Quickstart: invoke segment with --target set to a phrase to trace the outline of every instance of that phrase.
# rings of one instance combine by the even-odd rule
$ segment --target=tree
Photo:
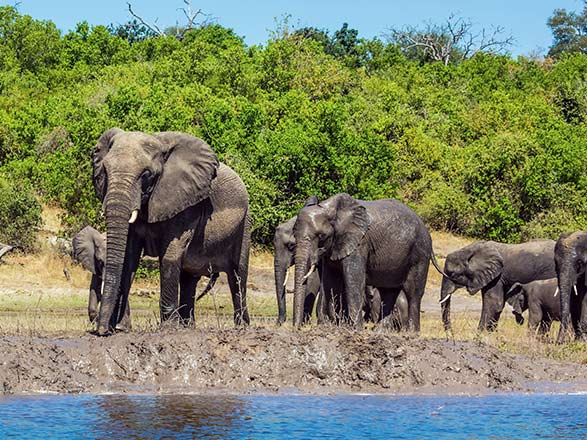
[[[194,10],[191,5],[191,1],[187,0],[183,0],[185,7],[179,9],[183,14],[186,20],[185,24],[181,25],[177,23],[173,26],[168,27],[163,30],[157,25],[156,21],[151,23],[147,21],[133,10],[131,3],[127,1],[128,10],[135,20],[145,27],[155,35],[162,36],[174,35],[179,41],[183,40],[185,33],[193,29],[196,29],[208,25],[209,23],[210,16],[203,13],[201,9]],[[205,17],[203,21],[198,21],[201,17]]]
[[[574,52],[587,53],[587,2],[584,1],[585,6],[581,13],[572,12],[568,12],[564,9],[556,9],[551,17],[548,19],[547,24],[553,33],[554,42],[549,51],[549,55],[553,56],[557,56],[563,53]]]
[[[479,52],[492,53],[501,53],[511,46],[514,40],[512,36],[503,36],[504,29],[498,26],[489,31],[482,29],[478,32],[474,31],[474,26],[470,19],[465,19],[452,13],[443,25],[427,24],[424,29],[409,27],[402,29],[391,29],[391,35],[387,37],[400,47],[407,57],[419,60],[423,62],[439,61],[446,65],[452,62],[460,61],[471,58]]]

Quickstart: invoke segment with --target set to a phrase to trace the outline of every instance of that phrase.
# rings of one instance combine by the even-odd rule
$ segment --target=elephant
[[[396,303],[390,315],[383,317],[382,312],[383,306],[380,293],[378,289],[367,285],[366,292],[366,298],[364,308],[364,316],[366,320],[377,324],[381,323],[384,328],[388,328],[397,331],[408,328],[408,303],[404,292],[400,291],[396,301]]]
[[[529,320],[528,324],[529,328],[532,332],[537,332],[542,335],[547,334],[553,321],[560,321],[560,302],[557,293],[558,291],[557,278],[549,278],[551,279],[538,280],[527,283],[514,283],[506,294],[506,302],[512,306],[512,311],[518,324],[524,324],[524,319],[522,314],[525,310],[529,310],[528,316]]]
[[[558,344],[564,342],[569,325],[570,316],[576,339],[585,339],[587,335],[587,277],[586,273],[587,261],[587,231],[579,231],[568,234],[562,234],[556,242],[554,257],[560,297],[561,323],[557,340]],[[571,290],[575,290],[575,295],[571,294]]]
[[[553,278],[556,274],[554,264],[554,248],[555,242],[551,240],[537,240],[519,244],[505,244],[492,241],[477,241],[447,255],[444,267],[440,298],[443,323],[446,331],[451,331],[450,310],[450,298],[456,289],[465,287],[471,296],[481,289],[482,295],[482,311],[478,327],[479,331],[492,331],[496,329],[498,321],[505,304],[505,295],[515,283],[528,283],[535,280]]]
[[[293,234],[293,229],[297,216],[295,216],[290,219],[278,225],[275,231],[273,243],[274,245],[274,270],[276,293],[278,308],[278,315],[277,324],[280,325],[284,323],[286,319],[286,295],[287,273],[289,268],[294,265],[295,245],[295,238]],[[320,279],[317,272],[313,272],[307,279],[305,284],[304,315],[303,320],[305,323],[309,321],[315,302],[318,297],[320,288]],[[314,195],[306,200],[305,206],[317,204],[318,200]],[[322,323],[322,318],[320,315],[317,320]]]
[[[346,323],[361,329],[363,322],[363,309],[366,285],[377,287],[381,293],[384,317],[391,313],[402,288],[406,294],[408,305],[408,326],[410,331],[418,332],[420,328],[420,308],[432,252],[432,243],[430,235],[422,220],[409,208],[398,200],[386,199],[371,201],[358,200],[345,193],[339,193],[314,205],[304,207],[299,213],[294,226],[294,234],[296,242],[295,265],[295,281],[293,321],[296,328],[302,326],[305,294],[304,281],[317,265],[322,281],[324,298],[322,302],[323,312],[328,311],[328,316],[335,316],[338,323]]]
[[[110,335],[124,315],[126,302],[132,280],[142,254],[158,257],[160,269],[160,314],[162,324],[172,318],[184,324],[193,323],[194,313],[195,287],[200,277],[217,272],[227,273],[234,309],[234,321],[237,326],[250,323],[246,302],[246,289],[250,243],[250,221],[248,209],[248,193],[240,177],[230,167],[220,163],[209,145],[202,140],[185,133],[175,132],[160,132],[152,135],[140,132],[126,132],[117,128],[107,130],[99,139],[92,154],[93,182],[97,196],[103,204],[107,234],[107,246],[104,281],[96,334]]]
[[[90,226],[86,226],[75,235],[72,240],[72,257],[81,264],[83,268],[92,273],[89,291],[88,310],[88,315],[90,322],[94,322],[98,315],[98,310],[102,295],[103,270],[105,261],[106,251],[106,236]],[[118,325],[119,330],[131,330],[130,307],[127,300],[124,317]]]

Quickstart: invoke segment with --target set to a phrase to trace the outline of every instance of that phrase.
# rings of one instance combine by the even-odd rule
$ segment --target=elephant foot
[[[101,337],[110,336],[112,333],[110,328],[109,327],[99,326],[95,332],[96,335]]]

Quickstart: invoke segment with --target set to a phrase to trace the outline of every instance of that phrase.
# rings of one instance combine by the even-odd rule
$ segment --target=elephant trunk
[[[122,303],[120,289],[126,251],[129,227],[129,219],[131,214],[130,199],[124,192],[119,194],[109,194],[106,205],[107,232],[106,249],[106,261],[104,271],[104,287],[98,321],[98,335],[106,335],[113,329],[122,317],[125,304]]]
[[[98,315],[98,308],[101,301],[102,275],[93,274],[91,280],[88,305],[88,314],[89,320],[92,324],[95,321]]]
[[[570,309],[571,293],[576,280],[576,273],[571,264],[568,264],[562,264],[562,267],[558,271],[558,284],[560,305],[561,317],[561,323],[557,340],[558,343],[563,343],[568,330],[570,317]]]
[[[441,304],[442,318],[445,331],[450,331],[451,329],[450,311],[451,299],[452,294],[456,291],[457,287],[449,278],[443,276],[441,288],[440,300]]]
[[[286,262],[276,254],[274,262],[274,275],[276,287],[276,292],[278,307],[278,318],[277,322],[280,326],[286,319],[286,289],[287,273],[289,266],[289,258]]]
[[[297,329],[303,324],[304,316],[304,309],[306,289],[306,281],[309,268],[310,244],[309,242],[299,244],[296,250],[295,261],[295,277],[294,300],[294,304],[293,317],[294,325]]]

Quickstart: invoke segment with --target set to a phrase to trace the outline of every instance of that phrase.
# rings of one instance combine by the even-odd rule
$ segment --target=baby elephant
[[[527,308],[529,311],[529,329],[542,335],[548,332],[550,329],[552,321],[560,321],[561,316],[560,309],[560,299],[558,296],[557,278],[550,278],[552,279],[538,280],[525,284],[515,283],[506,294],[507,303],[513,307],[513,313],[518,324],[524,324],[524,319],[522,314]]]
[[[74,236],[72,242],[73,252],[73,258],[81,264],[84,268],[92,273],[89,293],[88,314],[91,323],[98,317],[99,304],[101,300],[102,282],[102,278],[106,254],[106,236],[90,226],[86,226]],[[130,330],[131,326],[129,303],[127,303],[124,319],[116,326],[120,330]]]

